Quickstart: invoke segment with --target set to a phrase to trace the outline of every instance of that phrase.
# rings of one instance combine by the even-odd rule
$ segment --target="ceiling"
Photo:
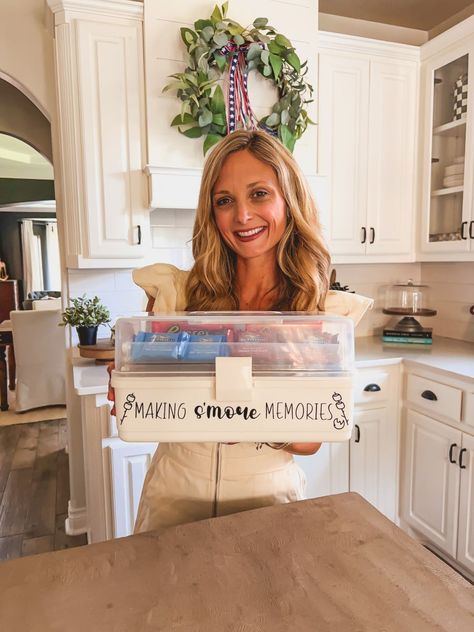
[[[473,4],[473,0],[319,0],[319,12],[354,18],[429,31],[444,21]]]
[[[12,178],[29,179],[50,180],[54,179],[53,167],[43,156],[28,144],[12,136],[0,133],[0,178]]]

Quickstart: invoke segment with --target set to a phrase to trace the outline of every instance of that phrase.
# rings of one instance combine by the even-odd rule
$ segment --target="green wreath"
[[[260,127],[277,136],[289,150],[293,151],[296,140],[300,138],[311,121],[305,108],[312,100],[313,87],[303,79],[307,72],[307,61],[301,62],[290,41],[268,24],[267,18],[256,18],[251,26],[245,28],[227,17],[228,1],[220,7],[216,5],[210,18],[197,20],[194,24],[194,30],[184,27],[180,29],[182,39],[188,51],[188,64],[184,71],[169,76],[175,80],[164,87],[163,91],[173,90],[182,102],[181,111],[170,124],[181,133],[190,138],[204,138],[203,147],[204,154],[236,126],[251,128]],[[255,70],[274,83],[278,91],[278,100],[273,106],[270,114],[257,121],[251,110],[246,92],[246,76],[251,70]],[[226,70],[234,72],[240,73],[241,80],[237,88],[241,90],[238,111],[229,119],[228,109],[235,111],[232,92],[229,103],[231,107],[227,109],[223,92],[218,82]]]

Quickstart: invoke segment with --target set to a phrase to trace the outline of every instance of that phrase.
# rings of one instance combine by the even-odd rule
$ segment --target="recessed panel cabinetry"
[[[321,33],[319,55],[319,123],[318,172],[328,178],[328,197],[327,212],[322,219],[331,252],[336,263],[363,261],[413,261],[414,230],[416,207],[415,174],[418,96],[419,52],[417,47],[385,43],[328,33]]]
[[[408,373],[406,388],[406,408],[402,427],[401,510],[402,527],[406,525],[415,531],[416,535],[441,553],[448,556],[447,560],[474,576],[474,427],[470,425],[468,404],[471,386],[443,376],[423,375]]]
[[[422,186],[421,194],[422,216],[419,244],[420,260],[471,260],[474,252],[474,208],[473,189],[474,149],[472,100],[469,87],[474,85],[474,26],[467,20],[450,31],[442,37],[436,38],[421,47],[422,61],[421,79],[423,88],[421,115],[422,147],[420,153],[422,157],[420,175]]]
[[[60,200],[65,257],[67,268],[99,268],[136,267],[145,256],[149,239],[149,220],[147,206],[147,184],[144,172],[146,140],[145,129],[143,43],[143,7],[136,3],[116,3],[112,6],[99,8],[99,4],[48,0],[54,14],[57,106],[59,111],[55,144],[58,159],[55,163],[61,195]]]

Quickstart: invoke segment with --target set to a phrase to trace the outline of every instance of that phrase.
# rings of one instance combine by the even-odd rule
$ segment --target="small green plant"
[[[85,295],[81,297],[70,299],[72,306],[65,309],[62,315],[62,326],[68,325],[76,327],[91,327],[109,323],[111,319],[110,312],[101,302],[99,297],[95,296],[88,300]]]

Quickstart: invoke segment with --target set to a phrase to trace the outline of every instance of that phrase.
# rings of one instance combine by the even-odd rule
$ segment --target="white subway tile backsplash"
[[[176,209],[156,209],[151,212],[150,217],[150,222],[151,226],[165,226],[172,227],[176,226]]]
[[[178,228],[176,227],[152,226],[152,248],[185,248],[190,246],[192,235],[192,227],[182,227]]]

